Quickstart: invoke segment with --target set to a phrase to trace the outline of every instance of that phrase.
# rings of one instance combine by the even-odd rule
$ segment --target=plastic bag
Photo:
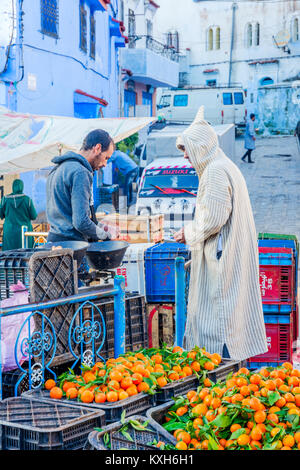
[[[13,315],[6,317],[2,317],[1,322],[1,349],[2,371],[5,372],[19,368],[15,358],[15,346],[18,335],[22,326],[26,319],[30,316],[31,312],[26,312]],[[1,301],[1,308],[28,304],[29,300],[29,293],[25,286],[19,280],[18,283],[10,286],[10,291],[13,292],[13,296]],[[19,337],[17,355],[20,366],[29,357],[23,355],[20,349],[21,344],[23,339],[28,338],[28,324],[26,324],[23,329]],[[31,335],[34,330],[34,319],[31,317],[30,324]]]

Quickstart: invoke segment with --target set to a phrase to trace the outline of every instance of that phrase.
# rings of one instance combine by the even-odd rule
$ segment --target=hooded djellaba
[[[19,179],[14,179],[12,187],[12,193],[2,198],[0,205],[0,218],[5,220],[3,228],[3,234],[2,251],[17,249],[22,247],[22,226],[26,226],[28,231],[33,231],[31,221],[37,218],[37,214],[35,208],[31,199],[27,195],[23,194],[23,187],[24,189],[23,181]],[[34,240],[33,237],[29,237],[28,242],[28,246],[29,248],[33,247]]]
[[[184,226],[184,238],[192,253],[191,273],[186,327],[184,341],[184,345],[188,350],[196,346],[203,347],[210,353],[218,353],[224,357],[224,350],[228,358],[243,360],[267,351],[266,335],[262,307],[262,302],[259,283],[259,271],[257,237],[251,205],[245,180],[237,166],[223,153],[218,144],[218,137],[214,130],[204,119],[204,108],[201,107],[195,120],[177,140],[177,147],[186,153],[199,178],[199,186],[197,196],[194,221]]]

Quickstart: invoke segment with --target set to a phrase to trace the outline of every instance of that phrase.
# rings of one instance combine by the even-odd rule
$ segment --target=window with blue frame
[[[91,11],[90,18],[90,57],[93,59],[95,59],[96,49],[96,34],[95,21],[95,17],[93,13]]]
[[[174,97],[174,101],[173,103],[174,107],[184,107],[188,106],[188,96],[187,94],[185,95],[175,95]]]
[[[58,38],[58,0],[40,0],[41,12],[41,32],[46,35],[56,38]]]
[[[234,95],[235,104],[237,105],[241,105],[244,104],[244,97],[242,92],[235,92]]]
[[[83,4],[80,4],[80,44],[79,46],[82,51],[86,53],[87,51],[87,12]]]
[[[231,105],[233,104],[233,100],[232,93],[223,93],[223,104],[226,105]]]

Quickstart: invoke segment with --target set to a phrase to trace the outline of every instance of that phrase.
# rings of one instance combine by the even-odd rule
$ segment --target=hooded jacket
[[[205,347],[208,352],[222,354],[225,343],[232,359],[242,360],[266,352],[267,346],[259,282],[259,272],[257,238],[251,205],[245,180],[236,165],[223,153],[218,144],[218,138],[214,130],[204,119],[202,107],[194,122],[178,139],[177,144],[185,147],[191,162],[197,172],[199,179],[195,216],[194,221],[184,227],[185,238],[192,251],[191,275],[185,336],[185,345],[188,350],[194,346]],[[216,255],[222,249],[222,256]],[[220,235],[222,242],[222,248],[220,247]]]
[[[27,227],[27,231],[33,231],[31,221],[37,218],[37,214],[33,202],[27,195],[23,194],[23,189],[24,185],[22,180],[16,178],[13,182],[12,188],[14,192],[2,198],[0,206],[0,217],[5,220],[3,228],[3,233],[2,250],[4,251],[22,248],[22,226]],[[29,236],[28,243],[28,247],[31,248],[34,242],[33,238]]]
[[[73,152],[67,152],[67,153],[52,160],[55,166],[51,171],[48,177],[46,190],[47,196],[47,219],[50,226],[50,234],[57,236],[62,240],[71,240],[86,241],[90,238],[97,239],[97,226],[90,218],[90,209],[93,178],[93,170],[89,162],[82,156]]]

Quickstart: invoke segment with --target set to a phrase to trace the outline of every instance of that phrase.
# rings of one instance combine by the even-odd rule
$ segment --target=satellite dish
[[[283,47],[287,45],[290,39],[290,34],[287,30],[283,30],[279,32],[278,32],[276,36],[274,36],[275,41],[277,46],[279,47]]]

